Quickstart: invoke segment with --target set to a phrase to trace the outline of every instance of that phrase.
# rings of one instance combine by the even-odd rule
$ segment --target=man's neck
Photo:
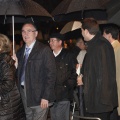
[[[115,40],[116,39],[111,39],[108,41],[112,44]]]
[[[54,50],[53,49],[53,54],[54,54],[56,58],[57,54],[58,56],[60,52],[61,52],[62,48],[61,46],[61,48]]]
[[[59,52],[62,48],[63,47],[59,48],[55,50],[53,50],[55,54],[59,53]]]

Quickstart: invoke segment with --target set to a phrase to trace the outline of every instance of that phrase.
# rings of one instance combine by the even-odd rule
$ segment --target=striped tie
[[[22,72],[21,77],[21,83],[25,84],[23,83],[25,80],[25,69],[28,57],[29,56],[29,52],[30,48],[26,48],[25,53],[24,59],[24,63]]]

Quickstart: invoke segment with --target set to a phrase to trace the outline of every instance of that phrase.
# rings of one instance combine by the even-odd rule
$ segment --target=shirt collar
[[[29,53],[30,55],[30,51],[31,52],[34,45],[36,41],[36,40],[32,43],[31,44],[29,47],[27,46],[25,46],[25,51],[26,49],[26,48],[30,48]]]
[[[29,47],[27,46],[24,48],[28,48],[32,49],[36,41],[36,40],[32,43],[31,44]]]
[[[57,57],[60,53],[62,51],[62,47],[58,52],[57,54],[53,51],[54,56]]]

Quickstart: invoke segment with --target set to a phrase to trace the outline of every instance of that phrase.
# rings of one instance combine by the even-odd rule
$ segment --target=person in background
[[[77,68],[80,68],[82,67],[82,62],[83,64],[84,57],[86,53],[86,47],[85,42],[82,37],[77,40],[80,41],[76,44],[79,44],[79,48],[81,49],[78,55],[77,54],[77,59],[78,63]],[[79,70],[80,73],[80,69]]]
[[[81,50],[82,43],[83,37],[81,35],[80,37],[76,39],[76,41],[75,45],[71,50],[71,51],[76,59]]]
[[[66,49],[63,48],[63,40],[64,38],[62,34],[58,33],[55,33],[50,36],[50,40],[49,43],[55,57],[56,64],[57,70],[57,74],[55,88],[56,101],[55,102],[51,108],[50,110],[51,116],[51,120],[69,120],[70,118],[70,101],[74,100],[73,99],[73,90],[76,85],[77,74],[76,73],[76,64],[74,58],[70,52]]]
[[[11,47],[10,41],[6,35],[0,34],[0,120],[25,120],[25,114],[23,105],[22,100],[20,94],[16,85],[16,78],[15,74],[16,70],[15,65],[14,67],[15,62],[10,55]]]
[[[118,97],[118,104],[119,102],[118,106],[119,105],[117,109],[114,109],[114,110],[111,115],[111,120],[117,120],[118,119],[118,115],[119,113],[119,120],[120,120],[120,44],[118,40],[119,38],[119,31],[118,26],[117,26],[114,24],[110,24],[106,26],[103,31],[104,31],[103,34],[104,37],[110,42],[113,47],[115,55],[116,67],[116,77],[117,83]],[[117,111],[118,108],[118,112]]]
[[[78,61],[76,68],[76,72],[78,76],[80,75],[81,71],[82,64],[84,59],[84,57],[86,53],[86,47],[85,42],[83,38],[84,37],[81,37],[77,39],[77,43],[75,43],[79,46],[80,50],[80,51],[77,56],[77,63]],[[83,116],[84,113],[83,108],[83,96],[82,98],[83,94],[83,91],[82,93],[83,89],[83,86],[79,87],[81,86],[76,86],[76,89],[74,89],[74,99],[79,110],[80,115]]]
[[[115,59],[114,52],[112,45],[103,37],[99,31],[99,25],[95,19],[91,18],[87,18],[83,20],[81,30],[82,30],[82,34],[84,38],[84,39],[87,43],[87,52],[84,59],[81,72],[82,73],[78,79],[78,85],[83,85],[85,109],[85,116],[94,117],[98,117],[102,119],[103,120],[110,120],[110,114],[113,110],[114,108],[118,106],[117,88],[116,79]]]
[[[56,69],[55,60],[51,50],[48,46],[36,40],[38,33],[37,29],[34,23],[32,23],[28,22],[30,23],[25,23],[22,28],[22,36],[25,43],[25,44],[22,48],[21,47],[17,53],[18,63],[18,78],[19,88],[21,92],[22,97],[25,109],[26,115],[27,120],[46,120],[49,107],[55,99],[55,93],[54,88],[56,77]]]

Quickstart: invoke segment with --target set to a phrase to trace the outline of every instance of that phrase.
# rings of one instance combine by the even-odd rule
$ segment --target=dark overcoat
[[[109,42],[104,38],[102,37],[100,33],[98,33],[93,39],[87,42],[87,53],[85,57],[84,62],[82,69],[84,86],[84,92],[85,108],[87,112],[92,113],[99,113],[112,111],[114,107],[115,107],[118,105],[117,96],[116,75],[115,64],[115,60],[113,48]]]
[[[45,99],[49,101],[49,102],[53,102],[55,99],[55,95],[54,86],[56,78],[56,69],[55,60],[52,52],[50,48],[47,46],[38,41],[36,41],[31,52],[29,56],[26,64],[25,75],[25,86],[26,90],[27,104],[29,106],[36,106],[40,105],[41,99]],[[22,71],[22,69],[24,58],[24,54],[25,46],[23,46],[18,52],[17,54],[19,66],[18,64],[18,82],[20,88],[20,79]]]
[[[0,120],[25,120],[25,115],[24,108],[22,102],[22,98],[21,100],[20,94],[17,87],[15,82],[16,80],[15,73],[16,69],[14,65],[14,61],[12,60],[11,56],[8,55],[8,53],[1,53],[0,56]]]

